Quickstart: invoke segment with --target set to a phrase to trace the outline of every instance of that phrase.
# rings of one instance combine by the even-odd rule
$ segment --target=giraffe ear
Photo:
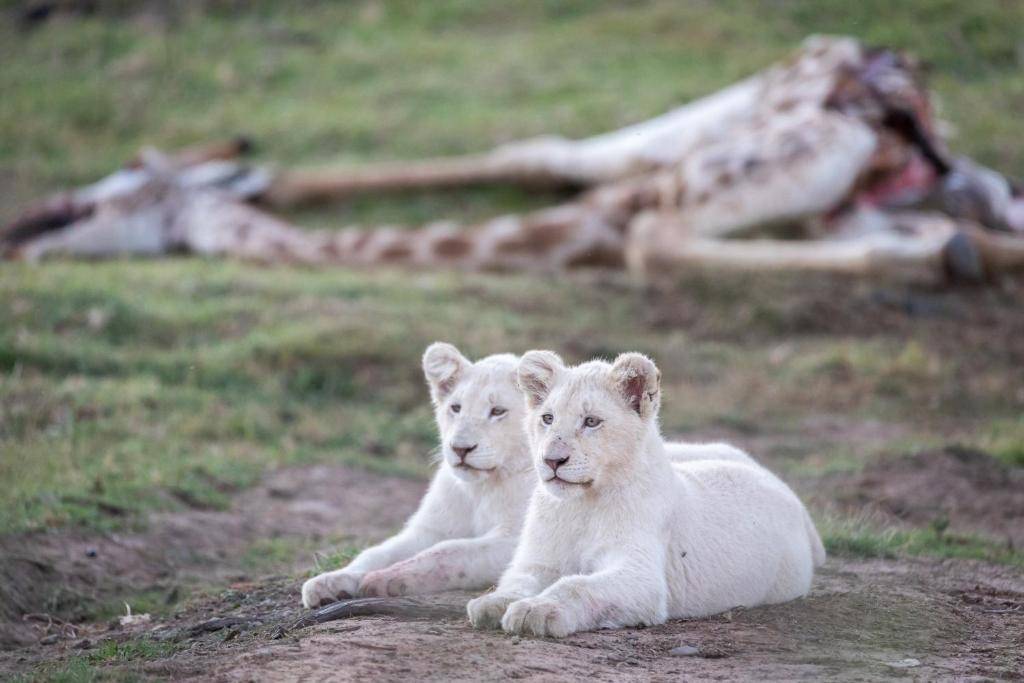
[[[429,386],[432,399],[435,403],[439,403],[447,397],[471,364],[453,345],[441,342],[435,342],[426,349],[422,360],[423,370]]]
[[[630,408],[645,420],[657,415],[660,405],[660,372],[652,360],[641,353],[625,353],[617,357],[610,371],[611,382]]]
[[[550,351],[541,351],[533,350],[523,355],[520,361],[517,374],[517,382],[520,388],[524,393],[528,407],[532,409],[540,405],[545,400],[555,383],[559,374],[565,369],[562,359],[556,354]]]

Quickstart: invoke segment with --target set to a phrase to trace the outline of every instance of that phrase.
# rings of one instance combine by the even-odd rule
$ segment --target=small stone
[[[98,554],[97,550],[94,548],[90,548],[86,549],[85,554],[88,558],[96,558]]]
[[[886,662],[886,665],[893,668],[913,668],[921,665],[920,661],[914,658],[906,658],[901,660]]]
[[[40,644],[45,645],[49,645],[56,644],[60,639],[59,635],[55,634],[50,635],[46,636],[40,640]]]
[[[522,641],[521,640],[520,636],[516,635],[511,638],[512,645],[513,644],[518,644]]]
[[[92,647],[93,645],[92,641],[88,638],[82,638],[74,643],[72,646],[73,649],[87,649]]]
[[[672,656],[696,656],[700,654],[700,650],[696,647],[689,645],[685,645],[673,648],[668,652]]]

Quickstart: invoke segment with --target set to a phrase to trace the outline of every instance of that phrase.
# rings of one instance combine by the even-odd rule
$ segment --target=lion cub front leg
[[[463,588],[477,588],[494,583],[511,558],[515,547],[515,538],[503,535],[466,539],[456,539],[443,541],[406,560],[385,568],[368,573],[360,584],[359,591],[362,596],[396,596],[415,593],[430,593]]]
[[[302,603],[307,608],[317,607],[341,599],[356,597],[359,593],[359,587],[365,576],[377,569],[405,559],[436,542],[437,536],[413,527],[408,527],[397,535],[377,545],[363,551],[344,568],[329,572],[323,573],[308,580],[302,585]]]
[[[509,605],[528,597],[536,595],[557,578],[557,572],[550,568],[537,565],[526,567],[518,567],[513,564],[504,575],[495,590],[472,600],[467,605],[467,613],[472,626],[481,629],[497,629],[502,627],[502,619]]]
[[[624,564],[614,568],[606,569],[587,575],[564,576],[538,595],[519,600],[509,605],[501,621],[502,630],[513,633],[520,633],[542,637],[564,637],[572,633],[600,628],[662,623],[667,618],[667,592],[663,575],[655,563],[648,567]]]

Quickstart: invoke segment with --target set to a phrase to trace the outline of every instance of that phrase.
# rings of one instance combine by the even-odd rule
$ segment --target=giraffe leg
[[[359,166],[316,169],[296,169],[279,171],[268,186],[258,198],[260,202],[273,208],[288,208],[300,205],[342,200],[356,195],[392,193],[419,190],[455,188],[489,184],[517,185],[530,188],[553,189],[571,187],[577,184],[573,178],[544,167],[543,163],[525,165],[519,160],[492,153],[484,155],[369,164]]]
[[[638,217],[631,226],[626,262],[636,276],[643,278],[689,266],[695,267],[769,271],[813,271],[860,275],[882,275],[906,280],[936,282],[945,278],[945,248],[956,231],[904,234],[894,231],[848,239],[805,240],[801,241],[764,239],[749,240],[708,238],[687,234],[687,228],[672,217],[649,213]]]

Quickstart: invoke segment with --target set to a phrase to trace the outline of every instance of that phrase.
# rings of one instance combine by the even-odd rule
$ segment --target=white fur
[[[512,556],[532,489],[536,486],[522,424],[524,409],[515,374],[519,358],[509,354],[491,356],[471,364],[452,345],[435,343],[424,353],[423,366],[433,400],[441,439],[441,463],[421,504],[400,533],[376,546],[366,549],[344,568],[316,576],[302,586],[303,605],[312,607],[344,597],[425,593],[461,588],[480,588],[495,583]],[[462,467],[453,447],[477,445],[464,459],[473,469]],[[503,416],[491,415],[495,407],[508,410]]]
[[[553,352],[529,352],[520,362],[519,381],[527,396],[526,428],[542,485],[534,492],[517,552],[495,591],[468,603],[469,620],[477,627],[501,627],[507,631],[559,637],[578,631],[660,623],[669,618],[708,616],[735,607],[784,602],[807,594],[815,566],[824,562],[824,549],[804,506],[786,485],[739,450],[720,444],[700,445],[664,444],[656,420],[660,399],[659,374],[653,362],[639,354],[624,354],[612,365],[598,361],[567,369]],[[545,460],[568,459],[554,471]],[[587,427],[587,416],[603,421]],[[543,423],[542,415],[551,415],[550,424]]]
[[[720,442],[702,443],[665,442],[664,446],[666,455],[672,463],[680,463],[704,460],[712,460],[736,462],[754,466],[761,466],[749,454],[732,445]]]

